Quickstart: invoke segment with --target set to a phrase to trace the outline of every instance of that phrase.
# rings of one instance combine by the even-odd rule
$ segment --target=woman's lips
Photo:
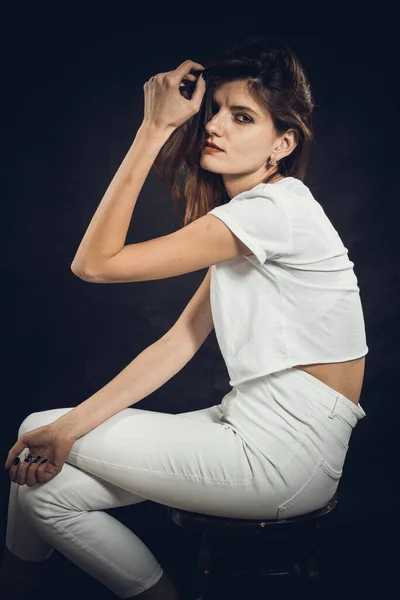
[[[212,146],[206,145],[204,147],[204,151],[214,153],[221,152],[223,151]]]

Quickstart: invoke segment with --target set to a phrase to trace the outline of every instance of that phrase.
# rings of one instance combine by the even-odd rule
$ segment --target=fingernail
[[[32,458],[32,455],[30,454],[25,458],[25,462],[29,462]]]
[[[42,464],[46,462],[47,462],[48,459],[44,459],[41,463]]]
[[[20,462],[20,461],[19,457],[18,457],[14,459],[13,464],[16,465]]]
[[[36,463],[39,462],[39,461],[41,457],[39,456],[32,462]]]

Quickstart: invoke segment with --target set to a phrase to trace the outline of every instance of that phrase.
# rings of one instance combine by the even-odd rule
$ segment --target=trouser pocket
[[[343,470],[339,470],[332,468],[322,457],[310,477],[300,489],[286,501],[278,507],[277,514],[277,519],[283,519],[301,515],[319,509],[326,505],[333,496],[337,489]]]

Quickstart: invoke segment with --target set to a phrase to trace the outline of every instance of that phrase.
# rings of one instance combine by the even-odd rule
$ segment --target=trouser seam
[[[112,467],[120,469],[124,469],[132,471],[137,471],[154,474],[160,476],[171,476],[175,478],[185,478],[195,480],[204,481],[232,486],[259,480],[261,478],[255,477],[233,481],[225,480],[220,480],[210,477],[198,476],[173,472],[163,470],[159,471],[148,469],[144,469],[128,465],[116,464],[97,459],[80,454],[71,452],[71,454],[78,458],[91,462],[101,464],[108,467]],[[98,475],[96,476],[100,477],[102,476]]]
[[[159,581],[164,573],[162,566],[160,564],[160,567],[152,577],[139,587],[132,588],[122,596],[118,596],[121,598],[127,598],[132,597],[131,594],[135,592],[135,596],[149,589]]]
[[[330,434],[337,439],[340,444],[347,450],[348,450],[349,445],[345,440],[345,439],[340,436],[337,432],[333,431],[325,424],[323,420],[318,417],[315,414],[313,415],[316,421]]]
[[[50,501],[45,501],[45,507],[47,510],[47,518],[54,524],[55,528],[64,533],[71,539],[76,543],[82,547],[87,551],[88,550],[94,554],[103,562],[110,566],[124,576],[129,578],[131,576],[129,574],[124,572],[119,566],[107,560],[103,555],[99,553],[92,547],[87,545],[81,540],[74,535],[70,533],[67,529],[57,522],[56,518],[52,514],[50,506]],[[56,500],[58,496],[53,494],[53,498]],[[88,511],[80,511],[83,512],[90,512]],[[74,511],[70,511],[71,513]]]

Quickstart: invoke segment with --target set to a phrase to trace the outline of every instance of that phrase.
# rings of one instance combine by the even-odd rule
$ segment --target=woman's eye
[[[247,120],[243,121],[237,121],[240,123],[248,123],[252,121],[252,119],[246,115],[242,114],[238,114],[237,117],[243,117]]]
[[[246,115],[244,114],[237,114],[235,119],[237,123],[243,124],[252,122],[252,119]],[[217,112],[218,112],[218,106],[214,105],[212,105],[212,110],[214,114]],[[241,120],[237,118],[240,117],[241,117],[245,119],[246,120]]]

